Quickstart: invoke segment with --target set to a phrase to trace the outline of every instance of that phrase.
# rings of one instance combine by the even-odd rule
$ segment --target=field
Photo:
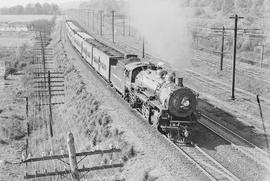
[[[54,15],[0,15],[0,22],[28,22],[40,19],[46,19],[50,20],[53,16]]]
[[[32,44],[31,41],[33,39],[33,35],[35,35],[31,32],[0,32],[0,47],[18,47],[24,44],[30,45]]]

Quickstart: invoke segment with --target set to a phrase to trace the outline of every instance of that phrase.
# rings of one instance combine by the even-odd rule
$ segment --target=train
[[[189,142],[197,124],[198,115],[197,104],[198,94],[191,89],[183,85],[183,78],[177,77],[175,73],[167,70],[159,64],[156,65],[150,62],[145,61],[139,58],[138,55],[124,53],[101,42],[86,32],[74,21],[66,19],[65,24],[68,39],[73,47],[88,64],[109,84],[118,92],[121,97],[147,121],[162,133],[168,136],[169,138],[179,142]]]

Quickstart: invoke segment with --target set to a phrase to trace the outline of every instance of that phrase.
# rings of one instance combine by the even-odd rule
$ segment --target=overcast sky
[[[16,5],[25,5],[29,3],[38,3],[36,2],[44,3],[46,2],[51,3],[55,3],[60,4],[68,2],[79,2],[82,0],[0,0],[0,7],[8,7]]]

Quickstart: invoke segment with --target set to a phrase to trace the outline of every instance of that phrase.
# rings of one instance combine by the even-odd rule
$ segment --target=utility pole
[[[125,17],[123,17],[123,36],[125,36]]]
[[[50,71],[48,71],[48,83],[49,99],[49,129],[50,137],[53,137],[53,130],[52,126],[53,122],[52,124],[53,120],[51,119],[53,119],[52,112],[52,104],[51,97],[52,99],[51,90],[51,80]]]
[[[261,30],[257,28],[251,29],[239,29],[238,26],[238,19],[243,19],[243,17],[239,17],[237,14],[229,18],[231,19],[235,19],[235,24],[234,28],[227,28],[225,29],[224,27],[220,28],[210,28],[213,29],[218,30],[222,30],[222,40],[221,53],[220,66],[220,70],[224,69],[223,68],[224,49],[224,44],[225,30],[233,30],[234,32],[234,36],[233,53],[233,57],[232,74],[232,93],[231,97],[234,101],[235,97],[235,80],[236,62],[237,44],[237,33],[239,30],[243,30],[245,33],[246,31]],[[215,32],[219,32],[221,31],[217,31]]]
[[[263,66],[264,54],[265,44],[264,45],[263,43],[258,45],[261,46],[261,54],[260,65],[261,69]]]
[[[128,21],[128,34],[130,37],[131,33],[131,25],[130,21],[131,21],[129,16]]]
[[[220,65],[220,69],[222,72],[223,68],[223,64],[224,52],[224,44],[225,32],[225,28],[223,25],[222,32],[222,39],[221,50]]]
[[[26,112],[27,126],[27,134],[26,143],[26,147],[25,151],[26,157],[28,154],[28,150],[29,140],[30,132],[29,117],[29,102],[28,97],[25,97],[26,103],[26,105],[25,109],[26,107]]]
[[[71,171],[72,178],[76,180],[76,181],[80,181],[80,179],[79,175],[77,162],[76,157],[76,151],[74,143],[74,138],[72,133],[70,132],[69,131],[67,138],[67,143],[69,158],[70,167]]]
[[[89,31],[90,29],[90,19],[89,21],[90,16],[90,12],[91,11],[87,10],[87,25],[88,23],[87,27]]]
[[[265,141],[267,146],[267,150],[269,154],[270,153],[269,148],[269,144],[268,140],[267,131],[265,125],[265,123],[263,115],[261,106],[260,101],[259,95],[255,96],[257,97],[257,101],[259,108],[260,115],[262,122],[263,129],[265,134],[264,133],[265,137]]]
[[[102,36],[103,33],[102,33],[103,19],[103,11],[101,10],[99,11],[100,15],[100,35]]]
[[[145,43],[144,38],[143,36],[142,45],[142,58],[145,58]]]
[[[95,30],[94,21],[94,17],[95,13],[96,12],[92,11],[92,29],[93,33]]]
[[[221,43],[220,60],[220,71],[224,70],[223,69],[223,65],[224,53],[224,47],[225,33],[225,29],[224,25],[221,29],[219,28],[210,28],[216,31],[213,32],[222,32]]]
[[[113,9],[112,14],[112,42],[114,43],[115,42],[114,37],[114,20],[115,16],[115,12]]]
[[[79,173],[87,173],[93,171],[109,169],[119,168],[124,166],[124,164],[120,162],[112,164],[106,164],[98,166],[86,167],[83,165],[80,169],[79,166],[78,166],[80,162],[84,160],[87,156],[100,155],[118,153],[122,152],[121,151],[120,149],[114,148],[105,150],[101,150],[89,151],[77,153],[76,152],[73,134],[70,131],[67,136],[67,146],[68,154],[66,154],[62,153],[57,155],[51,155],[39,157],[27,158],[23,160],[22,159],[22,163],[28,163],[30,164],[36,162],[50,161],[57,160],[62,162],[60,163],[65,163],[69,165],[70,169],[59,170],[58,171],[56,167],[53,171],[44,170],[46,171],[39,172],[36,170],[31,173],[26,172],[25,179],[35,179],[44,177],[59,176],[63,176],[67,177],[71,175],[73,180],[79,181],[81,178],[85,176],[85,175],[80,176]],[[68,158],[69,159],[68,163],[64,160]],[[81,157],[79,161],[77,161],[77,157]]]
[[[264,53],[265,45],[262,45],[261,56],[260,67],[262,68],[263,67]]]
[[[232,75],[233,73],[232,78],[232,93],[231,97],[233,101],[235,98],[235,75],[236,59],[237,43],[237,31],[238,31],[237,27],[238,23],[238,19],[243,19],[243,17],[239,17],[236,13],[234,16],[230,17],[230,19],[234,19],[235,20],[234,35],[234,41],[233,56],[233,68],[232,72],[233,70]]]

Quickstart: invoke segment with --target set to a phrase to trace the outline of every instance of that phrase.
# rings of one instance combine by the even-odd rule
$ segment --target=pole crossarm
[[[64,81],[51,81],[51,83],[64,83]],[[33,84],[38,83],[46,83],[42,81],[36,81],[32,83],[35,83]]]
[[[53,172],[48,172],[32,174],[26,174],[24,177],[24,179],[30,179],[42,177],[54,176],[59,175],[64,175],[73,173],[70,171],[72,170],[65,170],[59,171],[57,170]],[[125,165],[122,163],[118,163],[120,164],[114,164],[98,166],[87,168],[82,168],[78,169],[78,172],[86,172],[99,170],[108,169],[123,167]]]
[[[57,89],[55,90],[51,90],[51,92],[64,92],[64,90],[58,89],[60,90]],[[37,91],[33,91],[36,92],[48,92],[48,90],[35,90]]]
[[[47,92],[35,92],[36,94],[38,93],[41,94],[39,95],[43,97],[46,96],[50,96],[47,94],[43,94]],[[65,94],[51,94],[51,96],[65,96]]]
[[[47,76],[48,72],[33,72],[33,74],[42,74],[40,75],[46,74]],[[65,74],[62,72],[50,72],[50,74]]]
[[[52,78],[60,78],[64,79],[64,77],[60,76],[55,76],[53,77],[49,77]],[[34,79],[37,79],[44,78],[44,77],[34,77]],[[45,75],[46,79],[47,77]]]
[[[64,104],[64,102],[59,102],[57,103],[51,103],[52,106],[53,105],[57,105]],[[34,106],[41,106],[50,105],[50,104],[37,104]]]
[[[60,85],[51,85],[51,87],[64,87],[64,85],[62,84]],[[32,88],[44,88],[46,86],[35,86]]]
[[[22,160],[22,163],[33,162],[49,160],[55,159],[68,158],[69,158],[69,155],[67,154],[62,154],[60,155],[55,155],[39,157],[35,158],[31,158],[24,160]],[[76,156],[87,156],[99,154],[106,154],[110,153],[121,152],[121,149],[120,149],[112,148],[114,149],[102,150],[97,150],[90,152],[84,152],[76,153]]]

